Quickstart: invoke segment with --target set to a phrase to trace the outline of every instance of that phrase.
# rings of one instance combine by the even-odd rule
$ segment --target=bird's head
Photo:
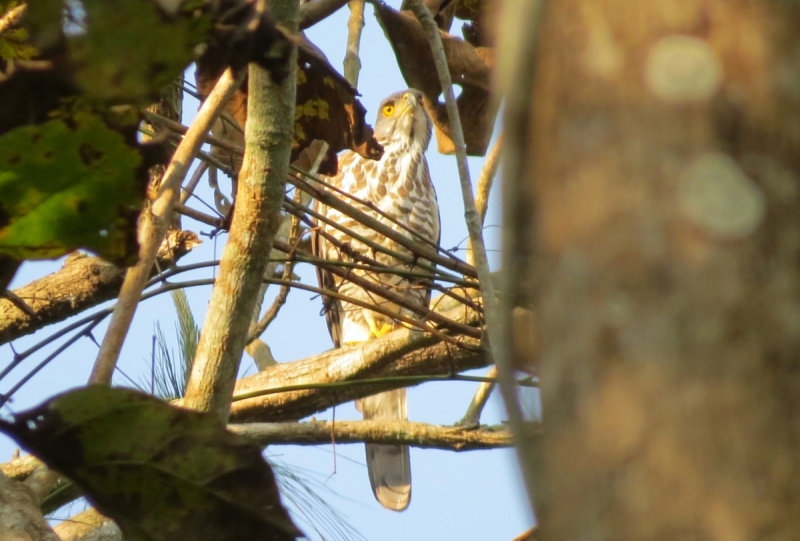
[[[393,94],[382,101],[378,113],[374,132],[377,140],[384,146],[399,143],[418,144],[424,152],[427,148],[431,137],[432,125],[431,120],[424,108],[422,100],[422,93],[413,89],[407,89]]]

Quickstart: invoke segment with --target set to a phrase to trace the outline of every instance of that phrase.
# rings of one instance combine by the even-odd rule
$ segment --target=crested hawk
[[[338,196],[403,235],[412,236],[404,226],[425,239],[438,243],[440,232],[439,210],[425,155],[431,137],[432,123],[422,104],[422,93],[409,89],[391,95],[381,103],[375,127],[375,136],[385,149],[380,161],[366,159],[351,151],[340,157],[338,175],[326,179],[331,185],[379,208],[385,216],[340,194]],[[366,444],[366,454],[369,477],[376,499],[386,508],[402,512],[409,504],[411,489],[409,450],[407,446]],[[336,347],[363,342],[383,335],[399,326],[399,321],[380,313],[328,297],[323,297],[324,309],[330,334]],[[420,271],[418,267],[404,264],[394,257],[375,250],[344,232],[320,220],[312,238],[315,255],[330,260],[351,261],[348,251],[369,257],[390,268]],[[406,389],[398,389],[358,400],[356,406],[365,419],[407,419]],[[318,267],[318,279],[321,287],[409,317],[416,317],[414,313]],[[413,302],[428,307],[431,291],[407,276],[363,270],[352,271],[363,278],[375,282]],[[359,235],[397,252],[412,255],[407,249],[334,209],[316,202],[317,212]],[[320,233],[327,233],[349,249],[342,251]]]

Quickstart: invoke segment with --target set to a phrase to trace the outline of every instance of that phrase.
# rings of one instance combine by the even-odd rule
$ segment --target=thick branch
[[[334,440],[336,444],[363,443],[391,444],[456,451],[482,450],[506,447],[511,446],[511,433],[502,426],[481,428],[472,430],[459,427],[438,426],[422,423],[403,421],[373,420],[369,421],[352,421],[288,423],[255,423],[236,425],[229,425],[229,429],[262,446],[281,444],[302,445],[316,445],[329,443]]]
[[[75,252],[67,258],[62,269],[15,290],[14,294],[20,298],[33,310],[35,317],[28,316],[7,299],[0,299],[0,344],[6,343],[36,331],[48,325],[62,321],[85,310],[117,296],[125,275],[125,270],[98,258]],[[196,235],[188,231],[171,231],[159,251],[157,267],[163,270],[170,267],[180,258],[201,242]]]
[[[237,422],[252,421],[286,421],[297,420],[333,406],[382,391],[407,386],[406,382],[389,382],[349,386],[335,389],[316,389],[269,394],[243,399],[244,397],[291,385],[340,382],[376,378],[421,375],[446,375],[485,366],[489,363],[477,339],[463,337],[460,341],[471,348],[455,347],[429,335],[407,329],[398,329],[378,339],[367,342],[357,347],[347,347],[334,350],[304,360],[276,365],[260,373],[241,379],[237,384],[231,409],[231,418]]]
[[[121,532],[115,523],[110,519],[102,515],[93,508],[90,508],[57,525],[54,529],[62,541],[122,541],[122,536]]]
[[[220,273],[211,297],[198,349],[188,383],[184,403],[192,409],[212,412],[223,419],[227,418],[236,375],[245,345],[257,295],[272,247],[274,236],[280,224],[280,214],[291,151],[296,89],[296,48],[289,57],[290,73],[281,84],[274,83],[266,70],[255,65],[249,67],[248,107],[245,131],[246,148],[237,191],[237,201],[233,214],[229,238],[220,263]],[[291,27],[297,15],[297,0],[271,1],[271,11],[277,22]]]
[[[0,472],[0,539],[7,540],[54,541],[60,541],[44,518],[39,508],[37,497],[34,491],[22,483],[11,479]]]

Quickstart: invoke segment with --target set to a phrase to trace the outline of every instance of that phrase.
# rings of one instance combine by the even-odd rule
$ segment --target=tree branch
[[[159,193],[148,212],[143,212],[140,218],[140,245],[139,262],[126,273],[126,277],[121,289],[119,299],[103,341],[90,378],[90,383],[109,384],[117,359],[145,285],[151,273],[157,250],[165,236],[169,225],[173,206],[179,199],[181,183],[193,159],[203,142],[202,134],[206,132],[228,99],[241,84],[244,72],[235,77],[229,68],[223,74],[204,103],[191,127],[175,152],[165,174]]]
[[[364,25],[364,8],[365,4],[364,0],[351,0],[347,3],[351,13],[347,24],[348,30],[347,44],[345,57],[343,62],[344,68],[344,77],[350,83],[354,89],[357,87],[361,63],[359,56],[359,52],[361,36]]]
[[[187,407],[201,411],[211,412],[223,419],[227,418],[233,387],[246,340],[256,298],[269,257],[275,234],[280,224],[280,213],[290,157],[294,119],[296,87],[296,47],[293,47],[289,59],[290,73],[281,84],[274,83],[267,71],[256,65],[249,66],[247,117],[245,132],[246,146],[229,236],[220,265],[220,273],[211,297],[197,352],[187,386],[184,402]],[[297,0],[275,0],[269,4],[275,20],[293,30],[298,8]]]
[[[310,27],[331,15],[346,4],[348,0],[313,0],[300,7],[299,14],[299,29],[304,30]]]
[[[255,421],[290,421],[297,420],[335,405],[387,390],[407,386],[406,382],[367,384],[334,389],[316,389],[270,394],[243,399],[236,397],[292,385],[339,382],[393,376],[434,375],[448,375],[463,371],[486,366],[488,361],[483,350],[454,347],[430,335],[403,328],[356,347],[339,348],[304,360],[276,365],[255,375],[243,378],[236,385],[230,417],[236,422]],[[476,349],[480,341],[462,336],[461,342]]]
[[[480,218],[481,227],[483,228],[485,224],[485,219],[488,208],[488,203],[495,176],[500,162],[500,158],[503,144],[503,136],[502,132],[487,157],[478,180],[477,193],[475,197],[475,205]],[[468,243],[467,254],[466,261],[474,266],[475,262],[471,238]]]
[[[27,10],[27,3],[23,3],[8,11],[0,17],[0,35],[1,35],[10,29],[18,27]]]
[[[61,541],[122,541],[122,535],[117,525],[110,519],[102,515],[93,508],[90,508],[55,526],[54,530],[59,537]]]
[[[60,270],[17,289],[13,292],[33,310],[34,317],[25,314],[7,299],[0,299],[0,345],[34,332],[48,325],[62,321],[89,308],[116,297],[123,282],[126,270],[100,259],[76,252],[68,256]],[[170,231],[157,256],[158,268],[167,269],[201,242],[195,234],[189,231]],[[151,276],[157,272],[153,268]]]
[[[484,450],[511,446],[511,434],[504,426],[483,427],[479,429],[466,429],[462,427],[437,426],[424,423],[417,423],[405,421],[371,420],[369,421],[353,421],[286,423],[256,423],[229,425],[229,429],[262,446],[281,444],[302,445],[312,445],[329,444],[333,438],[337,444],[366,443],[409,445],[415,447],[459,451]]]
[[[54,541],[60,541],[43,516],[39,507],[37,496],[33,490],[22,483],[11,479],[4,474],[0,472],[0,539],[7,540]]]
[[[37,458],[31,455],[26,455],[26,456],[15,458],[8,462],[0,464],[0,472],[12,479],[17,480],[22,480],[28,477],[38,466],[42,464]]]
[[[479,425],[481,414],[495,386],[495,382],[481,382],[463,418],[459,421],[458,425],[467,427]],[[496,365],[491,368],[485,377],[494,378],[497,376],[497,369]]]

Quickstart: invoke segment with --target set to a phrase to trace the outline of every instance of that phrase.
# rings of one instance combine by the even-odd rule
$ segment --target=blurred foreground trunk
[[[534,88],[518,88],[528,99],[510,99],[507,116],[509,156],[506,180],[506,262],[512,301],[536,315],[514,319],[535,329],[537,339],[516,347],[514,361],[519,368],[536,360],[542,387],[545,435],[541,457],[524,457],[537,463],[536,501],[543,540],[794,540],[800,535],[800,198],[800,3],[774,0],[550,0],[543,14]]]

